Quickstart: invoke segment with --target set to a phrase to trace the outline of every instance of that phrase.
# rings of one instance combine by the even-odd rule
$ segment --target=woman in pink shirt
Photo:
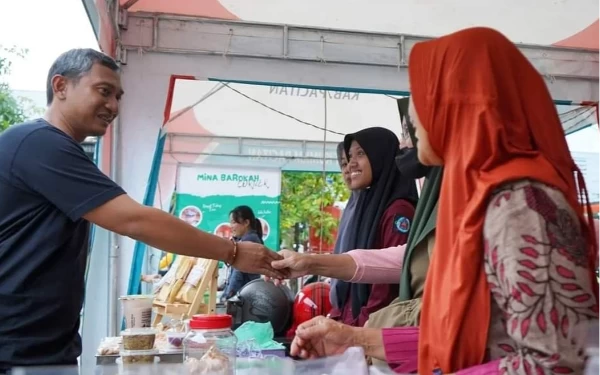
[[[442,169],[427,167],[418,161],[414,131],[407,113],[406,103],[401,99],[398,104],[402,123],[402,139],[401,143],[405,146],[395,160],[396,167],[402,176],[413,181],[425,177],[425,181],[412,223],[410,228],[407,245],[395,246],[379,250],[375,252],[368,250],[353,250],[342,254],[324,255],[302,254],[285,250],[279,252],[286,259],[273,263],[274,268],[291,270],[291,279],[309,274],[316,274],[354,283],[375,284],[399,284],[399,296],[388,306],[369,316],[369,327],[408,326],[417,326],[420,307],[420,298],[422,294],[435,232],[437,205],[442,175]]]
[[[346,247],[342,252],[355,248],[376,249],[402,244],[406,242],[418,197],[416,186],[413,180],[402,178],[394,163],[394,158],[399,150],[399,140],[393,132],[385,128],[373,127],[345,136],[344,147],[348,160],[348,169],[351,179],[351,189],[358,192],[355,211],[350,219],[348,230],[349,236]],[[370,314],[388,305],[398,294],[398,286],[390,283],[372,285],[351,283],[338,279],[334,285],[335,307],[330,314],[332,318],[353,326],[363,327]]]
[[[340,224],[340,231],[336,245],[336,251],[332,255],[299,253],[288,250],[282,250],[278,253],[284,256],[283,260],[274,262],[273,266],[278,269],[286,269],[291,272],[290,279],[302,277],[308,275],[318,275],[355,283],[376,284],[380,283],[389,284],[399,283],[405,257],[410,264],[411,250],[432,235],[435,229],[435,221],[437,209],[437,203],[442,174],[441,168],[433,168],[425,166],[418,161],[414,128],[406,110],[406,105],[401,98],[398,103],[402,125],[402,138],[400,142],[401,151],[395,158],[396,167],[403,177],[410,180],[426,179],[416,209],[414,219],[410,226],[408,244],[384,248],[375,253],[367,249],[352,250],[344,243],[347,226],[344,222],[345,210]],[[343,141],[338,147],[338,160],[346,185],[352,190],[347,158],[343,149]],[[353,215],[357,192],[353,191],[351,213]],[[420,283],[425,275],[419,275]],[[412,277],[407,276],[408,285]],[[338,246],[345,250],[338,250]]]

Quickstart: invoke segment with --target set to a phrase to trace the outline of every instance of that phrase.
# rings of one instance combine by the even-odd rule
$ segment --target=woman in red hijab
[[[419,328],[349,331],[322,320],[299,327],[292,351],[305,356],[319,356],[346,345],[362,345],[368,354],[382,356],[399,371],[410,372],[418,348],[418,370],[420,374],[442,373],[483,374],[513,373],[526,374],[574,374],[583,372],[584,357],[572,337],[576,324],[598,320],[598,286],[594,271],[597,258],[597,247],[589,203],[585,212],[577,197],[587,198],[584,182],[570,154],[556,110],[542,77],[512,43],[498,32],[485,28],[473,28],[415,45],[410,56],[411,107],[418,143],[419,159],[423,164],[444,166],[436,229],[436,241],[426,281]]]
[[[413,108],[419,121],[415,121],[416,135],[419,140],[419,159],[425,164],[444,165],[445,169],[440,195],[436,244],[425,287],[419,341],[419,373],[429,373],[436,369],[449,373],[500,358],[494,365],[503,371],[528,373],[538,370],[557,373],[581,372],[583,361],[569,335],[576,323],[598,318],[597,284],[594,272],[597,249],[591,214],[586,218],[579,202],[577,185],[584,187],[583,180],[570,154],[558,115],[542,77],[512,43],[497,31],[484,28],[472,28],[414,47],[410,61],[410,76]]]

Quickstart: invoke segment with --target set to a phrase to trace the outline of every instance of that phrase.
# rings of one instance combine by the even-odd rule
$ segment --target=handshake
[[[309,274],[310,271],[309,262],[310,255],[301,254],[288,250],[282,250],[278,252],[273,251],[260,244],[249,242],[239,242],[236,259],[233,266],[240,271],[251,273],[258,273],[264,275],[268,278],[278,280],[296,278]]]

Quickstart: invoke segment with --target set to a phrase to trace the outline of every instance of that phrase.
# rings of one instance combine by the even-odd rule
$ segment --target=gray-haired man
[[[81,340],[78,334],[80,313],[84,296],[84,275],[87,259],[90,222],[172,253],[225,261],[243,271],[278,277],[282,275],[270,267],[271,260],[282,259],[279,255],[258,244],[250,243],[235,244],[231,241],[205,233],[163,211],[141,205],[129,197],[124,190],[102,173],[86,155],[79,143],[89,136],[102,136],[118,113],[119,101],[123,95],[118,66],[110,57],[90,49],[75,49],[62,54],[50,68],[47,81],[47,111],[44,118],[11,127],[0,136],[0,372],[13,366],[65,365],[75,364],[81,352]]]

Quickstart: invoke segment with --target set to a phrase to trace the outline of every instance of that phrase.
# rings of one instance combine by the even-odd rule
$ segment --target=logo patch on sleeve
[[[395,230],[400,233],[405,234],[409,232],[411,224],[410,220],[406,217],[405,216],[397,215],[396,217],[395,215],[393,226],[394,224],[394,230]]]

